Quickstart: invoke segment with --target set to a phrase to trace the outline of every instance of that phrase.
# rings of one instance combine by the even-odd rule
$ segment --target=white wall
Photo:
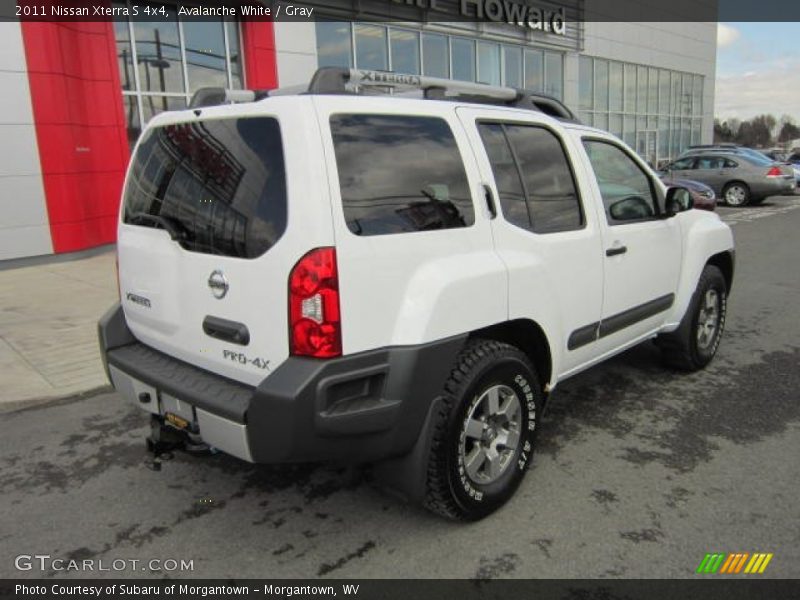
[[[279,87],[284,87],[301,84],[308,84],[317,67],[316,34],[314,22],[298,22],[274,21],[274,30],[277,53],[278,83]]]
[[[32,109],[21,29],[19,22],[0,22],[0,118],[0,260],[45,254],[53,252]]]

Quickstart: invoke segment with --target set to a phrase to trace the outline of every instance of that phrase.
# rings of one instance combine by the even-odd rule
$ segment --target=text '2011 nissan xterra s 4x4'
[[[99,323],[100,341],[109,376],[119,393],[152,415],[151,447],[180,436],[189,447],[213,447],[244,460],[259,463],[333,461],[375,465],[379,477],[410,500],[451,518],[474,520],[493,512],[513,494],[528,469],[545,400],[558,382],[652,337],[670,364],[693,371],[710,363],[720,343],[734,268],[733,232],[715,214],[692,209],[688,190],[665,187],[643,161],[613,135],[580,124],[560,101],[519,90],[392,73],[320,68],[307,89],[263,92],[202,89],[188,110],[162,113],[151,120],[133,152],[124,188],[118,233],[119,301]]]

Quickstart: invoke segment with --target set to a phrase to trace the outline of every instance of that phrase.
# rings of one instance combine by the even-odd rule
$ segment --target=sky
[[[718,24],[717,43],[717,74],[715,94],[715,116],[725,119],[733,117],[747,119],[760,114],[773,114],[777,118],[787,113],[800,123],[800,22],[779,23],[773,22],[727,22]]]

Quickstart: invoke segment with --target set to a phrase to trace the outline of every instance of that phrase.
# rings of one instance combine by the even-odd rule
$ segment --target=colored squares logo
[[[767,566],[773,557],[773,553],[707,553],[696,570],[697,574],[763,574]]]

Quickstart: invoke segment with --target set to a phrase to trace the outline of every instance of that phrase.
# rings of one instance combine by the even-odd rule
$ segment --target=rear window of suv
[[[285,170],[280,128],[276,119],[269,117],[213,120],[174,124],[150,129],[142,139],[133,158],[124,198],[123,221],[128,224],[165,229],[185,250],[242,258],[255,258],[267,251],[286,230],[287,212]]]
[[[474,223],[474,214],[468,181],[453,133],[445,120],[435,117],[358,114],[339,114],[331,117],[330,122],[339,178],[344,214],[348,228],[357,235],[368,236],[467,227]]]

